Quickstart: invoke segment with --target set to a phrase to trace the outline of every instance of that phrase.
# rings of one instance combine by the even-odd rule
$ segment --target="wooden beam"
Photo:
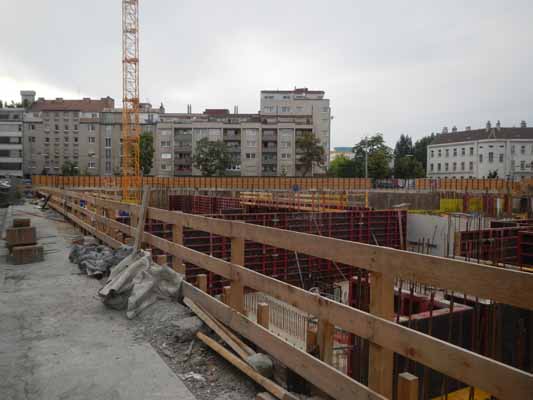
[[[385,399],[385,398],[332,367],[293,346],[224,304],[189,284],[185,282],[183,288],[184,295],[205,309],[214,317],[255,344],[322,390],[338,400],[351,400],[361,398],[369,400]]]
[[[418,400],[419,396],[419,382],[418,377],[406,372],[405,372],[398,375],[397,396],[397,400]]]
[[[172,226],[172,241],[182,246],[183,242],[183,225],[180,223],[174,223]],[[183,259],[174,254],[172,266],[175,271],[185,275],[186,273],[186,268],[184,262],[183,264]]]
[[[204,292],[208,293],[208,279],[207,274],[199,274],[196,276],[197,282],[197,287]]]
[[[369,370],[368,377],[369,387],[388,398],[392,399],[393,383],[393,352],[389,349],[381,345],[370,342],[369,359],[368,366]],[[393,320],[394,314],[394,284],[392,278],[379,273],[372,273],[371,277],[370,294],[370,312],[389,321]]]
[[[241,371],[247,375],[258,384],[262,386],[277,398],[281,400],[297,400],[299,399],[276,383],[262,375],[222,346],[218,343],[201,332],[197,332],[197,337],[205,344]]]
[[[527,398],[533,385],[533,375],[430,336],[365,312],[311,293],[273,278],[225,261],[170,242],[164,239],[145,233],[145,241],[170,254],[179,253],[185,260],[229,279],[236,275],[245,286],[270,295],[319,318],[325,318],[338,327],[362,337],[451,377],[486,391],[500,398],[520,398]]]

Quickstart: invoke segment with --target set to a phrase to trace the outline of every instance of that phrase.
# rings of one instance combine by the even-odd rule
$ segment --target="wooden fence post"
[[[334,340],[335,326],[328,321],[324,319],[319,319],[318,323],[318,327],[317,338],[320,357],[321,360],[330,365],[332,364],[333,358],[333,348]]]
[[[197,287],[202,291],[206,293],[207,293],[208,289],[208,285],[207,274],[198,274],[196,278],[197,280]]]
[[[392,398],[393,374],[393,352],[374,343],[370,343],[369,362],[369,370],[368,377],[369,387],[387,398]],[[378,273],[373,272],[371,276],[370,299],[370,313],[389,320],[392,320],[394,316],[394,283],[392,277]]]
[[[244,306],[244,287],[238,279],[231,280],[230,298],[229,305],[237,311],[243,315],[245,311]],[[245,262],[244,258],[245,252],[245,240],[241,238],[231,238],[231,262],[241,266],[245,266]]]
[[[183,224],[173,224],[172,227],[172,241],[180,245],[183,245]],[[182,274],[186,274],[186,268],[184,263],[182,259],[174,255],[173,260],[172,266],[175,271]]]
[[[407,372],[405,372],[398,375],[397,400],[418,400],[419,396],[418,397],[419,378]]]
[[[269,329],[269,304],[265,303],[258,303],[257,306],[257,323],[267,329]]]
[[[145,187],[144,192],[142,198],[142,202],[139,213],[137,223],[137,230],[135,236],[134,247],[134,251],[138,251],[140,248],[142,243],[146,217],[146,209],[147,211],[150,195],[150,191],[151,191],[150,187]]]

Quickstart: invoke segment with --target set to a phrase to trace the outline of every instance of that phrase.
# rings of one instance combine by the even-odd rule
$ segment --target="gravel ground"
[[[195,327],[199,321],[188,308],[176,302],[159,301],[138,315],[136,319],[130,321],[139,339],[149,341],[167,364],[183,381],[196,398],[204,400],[244,400],[255,399],[255,395],[263,390],[233,366],[215,353],[194,337]],[[202,329],[205,333],[210,330],[204,325]],[[211,337],[217,337],[213,333]]]

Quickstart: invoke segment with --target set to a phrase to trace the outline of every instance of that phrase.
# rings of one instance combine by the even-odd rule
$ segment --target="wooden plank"
[[[183,225],[180,223],[174,223],[172,226],[172,240],[176,243],[182,245],[183,243]],[[186,273],[186,267],[182,260],[179,256],[175,255],[173,258],[173,268],[175,271],[185,275]]]
[[[380,345],[371,342],[369,352],[369,361],[368,365],[369,371],[368,377],[369,387],[388,398],[392,398],[393,382],[393,352],[389,349]],[[370,298],[370,312],[374,315],[384,318],[390,321],[394,319],[394,281],[388,276],[377,273],[372,273],[371,277]]]
[[[250,320],[241,314],[189,284],[184,283],[183,289],[184,295],[205,309],[214,317],[255,344],[306,379],[325,392],[339,400],[351,400],[361,398],[369,400],[374,399],[384,400],[385,398],[345,375],[341,372],[293,346]]]
[[[238,342],[234,341],[232,337],[223,329],[220,328],[220,327],[210,315],[203,309],[195,304],[191,299],[185,298],[184,302],[195,314],[227,344],[243,359],[245,359],[251,355],[248,351],[240,346]]]
[[[173,243],[145,232],[146,242],[170,254],[178,253],[187,261],[229,279],[237,275],[245,286],[270,295],[319,318],[325,318],[336,326],[353,333],[458,380],[479,388],[488,392],[499,398],[530,398],[533,382],[533,375],[435,338],[387,320],[316,295],[302,289],[250,270]]]
[[[273,381],[260,374],[247,364],[223,347],[218,343],[201,332],[197,332],[197,337],[205,344],[252,379],[254,381],[262,386],[277,398],[281,400],[297,400],[299,399]]]
[[[465,261],[415,253],[333,238],[233,221],[224,220],[188,214],[179,215],[175,212],[150,208],[148,213],[150,218],[166,221],[181,221],[184,226],[227,237],[236,237],[325,259],[377,272],[381,272],[406,280],[411,280],[476,296],[493,300],[522,308],[533,309],[533,274],[477,264]]]
[[[399,400],[418,400],[419,396],[419,382],[418,377],[406,372],[405,372],[398,375],[397,398]]]
[[[199,274],[196,276],[197,282],[197,287],[204,292],[208,293],[208,285],[207,274]]]

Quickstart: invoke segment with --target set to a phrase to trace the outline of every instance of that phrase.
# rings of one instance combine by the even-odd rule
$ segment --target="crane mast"
[[[138,202],[140,198],[140,112],[139,87],[139,0],[122,0],[122,43],[123,57],[122,61],[123,73],[123,97],[122,120],[122,196],[124,201]]]

